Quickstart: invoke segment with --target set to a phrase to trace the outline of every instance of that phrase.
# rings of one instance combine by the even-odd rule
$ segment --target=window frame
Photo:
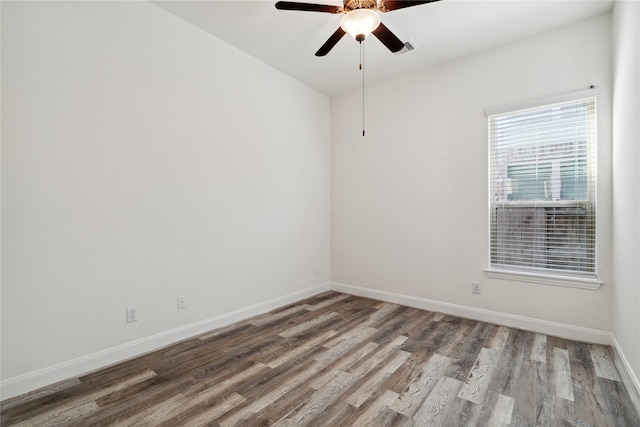
[[[572,287],[576,288],[596,290],[602,285],[602,281],[598,279],[598,267],[597,232],[599,219],[597,213],[597,117],[598,105],[597,101],[598,89],[592,88],[588,90],[581,91],[492,108],[486,110],[488,129],[488,237],[487,245],[488,249],[488,266],[485,270],[486,277],[515,281]],[[595,108],[594,112],[595,118],[594,131],[596,140],[588,155],[587,161],[592,165],[587,167],[593,172],[593,186],[587,190],[591,192],[589,196],[589,202],[594,215],[593,256],[593,272],[584,272],[566,271],[553,269],[520,267],[513,265],[498,265],[493,263],[493,246],[494,232],[493,228],[494,212],[497,205],[494,201],[492,192],[494,188],[492,158],[493,142],[491,136],[491,117],[536,108],[542,108],[556,104],[580,100],[587,98],[593,98]],[[573,200],[546,202],[542,200],[536,201],[520,201],[499,202],[501,206],[510,205],[516,207],[532,206],[541,207],[550,206],[557,207],[562,205],[575,206],[582,202]]]

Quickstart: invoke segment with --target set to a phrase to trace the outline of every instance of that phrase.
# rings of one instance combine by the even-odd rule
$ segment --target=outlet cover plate
[[[137,310],[137,306],[130,306],[132,307],[127,307],[126,311],[127,313],[127,323],[131,323],[137,321],[138,319]]]
[[[178,309],[185,309],[187,308],[186,295],[180,295],[182,296],[178,296]]]
[[[476,282],[472,282],[472,293],[477,294],[481,294],[480,283]]]

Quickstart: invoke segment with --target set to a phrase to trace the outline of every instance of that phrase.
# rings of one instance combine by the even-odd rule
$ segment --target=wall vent
[[[415,49],[414,44],[411,40],[408,40],[404,42],[404,46],[402,49],[395,53],[396,56],[399,55],[406,53]]]

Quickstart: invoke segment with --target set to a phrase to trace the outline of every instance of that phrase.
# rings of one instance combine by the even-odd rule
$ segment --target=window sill
[[[592,290],[598,290],[603,283],[595,278],[585,277],[583,278],[558,275],[546,274],[508,270],[490,269],[485,269],[485,273],[487,277],[501,279],[519,281],[531,283],[569,287]]]

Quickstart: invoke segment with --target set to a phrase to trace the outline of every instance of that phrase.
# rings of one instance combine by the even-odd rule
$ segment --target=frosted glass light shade
[[[381,21],[377,12],[369,9],[357,9],[345,14],[341,21],[341,28],[352,36],[357,41],[361,35],[361,39],[365,38],[378,27]]]

